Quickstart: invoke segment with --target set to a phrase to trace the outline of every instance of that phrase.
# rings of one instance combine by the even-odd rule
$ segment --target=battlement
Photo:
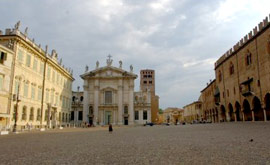
[[[56,63],[64,70],[70,74],[72,75],[73,74],[73,70],[69,68],[66,68],[62,63],[62,59],[58,59],[58,55],[56,51],[56,50],[53,49],[51,52],[51,54],[48,53],[48,45],[45,46],[45,50],[43,49],[42,48],[40,43],[39,45],[35,43],[35,39],[30,39],[28,35],[28,27],[26,27],[24,32],[22,32],[19,30],[20,26],[20,21],[18,21],[12,29],[10,28],[5,29],[5,35],[0,29],[0,37],[5,36],[17,36],[24,40],[27,43],[37,51],[46,57],[50,59]]]
[[[238,42],[224,54],[215,62],[215,69],[225,61],[231,56],[232,56],[242,48],[248,43],[252,40],[260,35],[262,31],[263,31],[267,28],[270,27],[270,23],[269,21],[270,17],[270,13],[268,18],[268,15],[263,21],[258,24],[258,26],[255,26],[252,31],[251,31],[246,35],[242,38],[241,38],[239,42]]]

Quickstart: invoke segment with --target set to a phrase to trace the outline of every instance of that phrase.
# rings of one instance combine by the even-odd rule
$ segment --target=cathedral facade
[[[99,62],[96,63],[96,69],[88,72],[88,67],[86,67],[85,73],[80,76],[84,80],[83,89],[84,87],[83,95],[84,99],[83,104],[83,122],[89,123],[91,125],[106,125],[110,124],[117,125],[124,125],[143,124],[147,122],[151,122],[151,96],[150,92],[146,91],[134,92],[134,82],[137,77],[137,75],[133,73],[133,66],[131,65],[129,71],[122,69],[122,61],[119,61],[119,67],[112,66],[113,61],[110,55],[107,60],[107,65],[103,67],[99,67]]]

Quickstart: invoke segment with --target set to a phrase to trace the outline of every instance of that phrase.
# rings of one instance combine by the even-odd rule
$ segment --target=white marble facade
[[[103,67],[99,67],[99,62],[96,63],[96,69],[89,72],[87,66],[85,72],[81,77],[84,81],[84,86],[83,84],[84,91],[83,114],[83,121],[91,124],[98,125],[106,125],[110,124],[117,125],[125,125],[142,124],[146,122],[146,121],[151,122],[151,109],[149,105],[140,108],[148,112],[147,119],[143,120],[137,120],[136,123],[134,118],[135,112],[135,105],[138,110],[135,102],[134,81],[137,77],[137,75],[133,73],[133,68],[131,64],[130,69],[131,70],[127,71],[122,69],[122,61],[119,61],[119,67],[112,66],[112,60],[110,55],[107,61],[107,65]]]

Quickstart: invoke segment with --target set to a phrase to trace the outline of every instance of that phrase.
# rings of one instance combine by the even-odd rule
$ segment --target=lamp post
[[[17,91],[16,100],[15,98],[16,103],[15,116],[15,120],[13,128],[13,132],[17,132],[16,126],[17,128],[17,123],[18,109],[18,104],[20,101],[19,97],[20,87],[20,82],[19,82]]]

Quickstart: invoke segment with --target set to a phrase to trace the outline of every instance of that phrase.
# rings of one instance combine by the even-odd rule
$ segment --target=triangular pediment
[[[92,77],[109,77],[107,78],[112,77],[128,77],[137,78],[137,75],[131,72],[129,72],[120,68],[115,67],[111,66],[104,66],[106,67],[101,67],[91,71],[89,71],[85,73],[80,76],[83,80],[84,79]]]

